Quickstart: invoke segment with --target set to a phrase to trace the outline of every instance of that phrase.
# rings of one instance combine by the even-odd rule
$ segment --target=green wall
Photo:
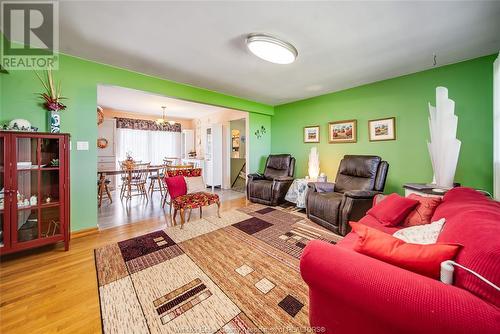
[[[253,173],[258,171],[263,172],[267,156],[271,153],[271,116],[261,114],[251,113],[249,116],[249,129],[250,133],[248,134],[250,149],[249,155],[250,159],[250,172]],[[258,129],[260,132],[263,125],[265,133],[259,137],[255,134]]]
[[[270,126],[270,116],[273,112],[273,107],[251,101],[161,79],[126,70],[65,55],[60,55],[59,70],[54,72],[56,79],[62,81],[62,91],[68,108],[62,114],[62,131],[70,133],[72,142],[71,161],[71,227],[73,231],[96,226],[97,221],[96,186],[97,159],[96,154],[97,129],[96,120],[97,84],[106,84],[132,88],[164,95],[242,110],[250,112],[250,127],[260,126],[261,120],[266,118]],[[41,85],[32,71],[12,71],[8,74],[0,74],[0,125],[15,118],[23,118],[28,120],[41,131],[46,131],[46,113],[42,108],[35,93],[43,92]],[[250,157],[250,166],[257,166],[261,160],[260,154],[267,154],[270,149],[270,141],[251,140],[251,149],[253,153]],[[76,141],[89,141],[90,151],[76,151]],[[259,121],[259,125],[251,123]]]
[[[344,154],[370,154],[379,155],[390,163],[386,192],[402,192],[402,184],[409,182],[432,182],[432,169],[426,143],[429,137],[428,128],[428,101],[435,106],[435,87],[440,86],[448,87],[449,97],[455,101],[455,113],[458,117],[458,138],[462,143],[455,180],[465,185],[492,191],[493,185],[493,76],[492,64],[497,55],[493,55],[404,76],[275,107],[275,114],[272,118],[272,153],[289,152],[297,158],[297,176],[307,175],[307,162],[310,148],[316,145],[319,149],[321,171],[328,175],[329,180],[334,180],[340,160]],[[328,121],[358,119],[358,143],[328,144]],[[396,116],[397,141],[368,142],[368,120]],[[320,125],[321,140],[320,144],[303,144],[303,127],[308,125]]]

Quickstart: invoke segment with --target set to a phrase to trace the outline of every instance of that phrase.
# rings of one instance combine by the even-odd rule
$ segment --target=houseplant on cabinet
[[[49,113],[48,118],[49,122],[48,125],[51,133],[60,133],[60,111],[66,109],[65,105],[61,103],[61,100],[66,98],[61,96],[61,83],[59,82],[56,89],[54,82],[51,68],[46,71],[46,75],[43,79],[37,71],[35,73],[42,84],[46,92],[39,93],[43,100],[43,106]]]

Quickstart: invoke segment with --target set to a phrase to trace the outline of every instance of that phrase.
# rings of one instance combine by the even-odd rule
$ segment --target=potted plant
[[[35,71],[35,73],[42,84],[46,92],[38,93],[43,100],[43,106],[49,113],[48,117],[49,123],[50,133],[59,133],[61,124],[60,119],[60,111],[66,109],[65,105],[61,103],[61,100],[66,98],[61,96],[61,85],[60,81],[57,85],[57,90],[55,87],[51,68],[46,71],[46,76],[42,78],[42,77],[39,73]]]

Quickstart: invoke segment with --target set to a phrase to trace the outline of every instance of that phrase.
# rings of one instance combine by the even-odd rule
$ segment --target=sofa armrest
[[[371,199],[378,194],[380,194],[382,193],[377,191],[361,190],[352,190],[350,191],[346,191],[344,194],[345,196],[350,197],[356,199]]]
[[[309,191],[318,192],[334,192],[335,187],[335,183],[331,182],[309,182],[308,185]]]
[[[249,181],[256,180],[265,179],[264,176],[264,175],[257,173],[251,173],[253,174],[248,174],[247,176],[247,180]]]
[[[300,263],[301,275],[309,286],[310,296],[310,326],[326,326],[326,333],[364,332],[381,333],[387,332],[396,333],[493,333],[498,330],[500,312],[493,306],[485,302],[467,291],[409,271],[361,254],[345,247],[332,245],[323,241],[313,240],[305,247]]]

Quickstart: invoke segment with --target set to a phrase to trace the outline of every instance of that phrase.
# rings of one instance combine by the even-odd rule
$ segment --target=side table
[[[294,179],[294,180],[287,193],[284,199],[290,202],[295,203],[297,208],[305,208],[305,202],[307,194],[308,188],[308,182],[314,182],[317,180],[309,179],[302,178],[300,179]]]

